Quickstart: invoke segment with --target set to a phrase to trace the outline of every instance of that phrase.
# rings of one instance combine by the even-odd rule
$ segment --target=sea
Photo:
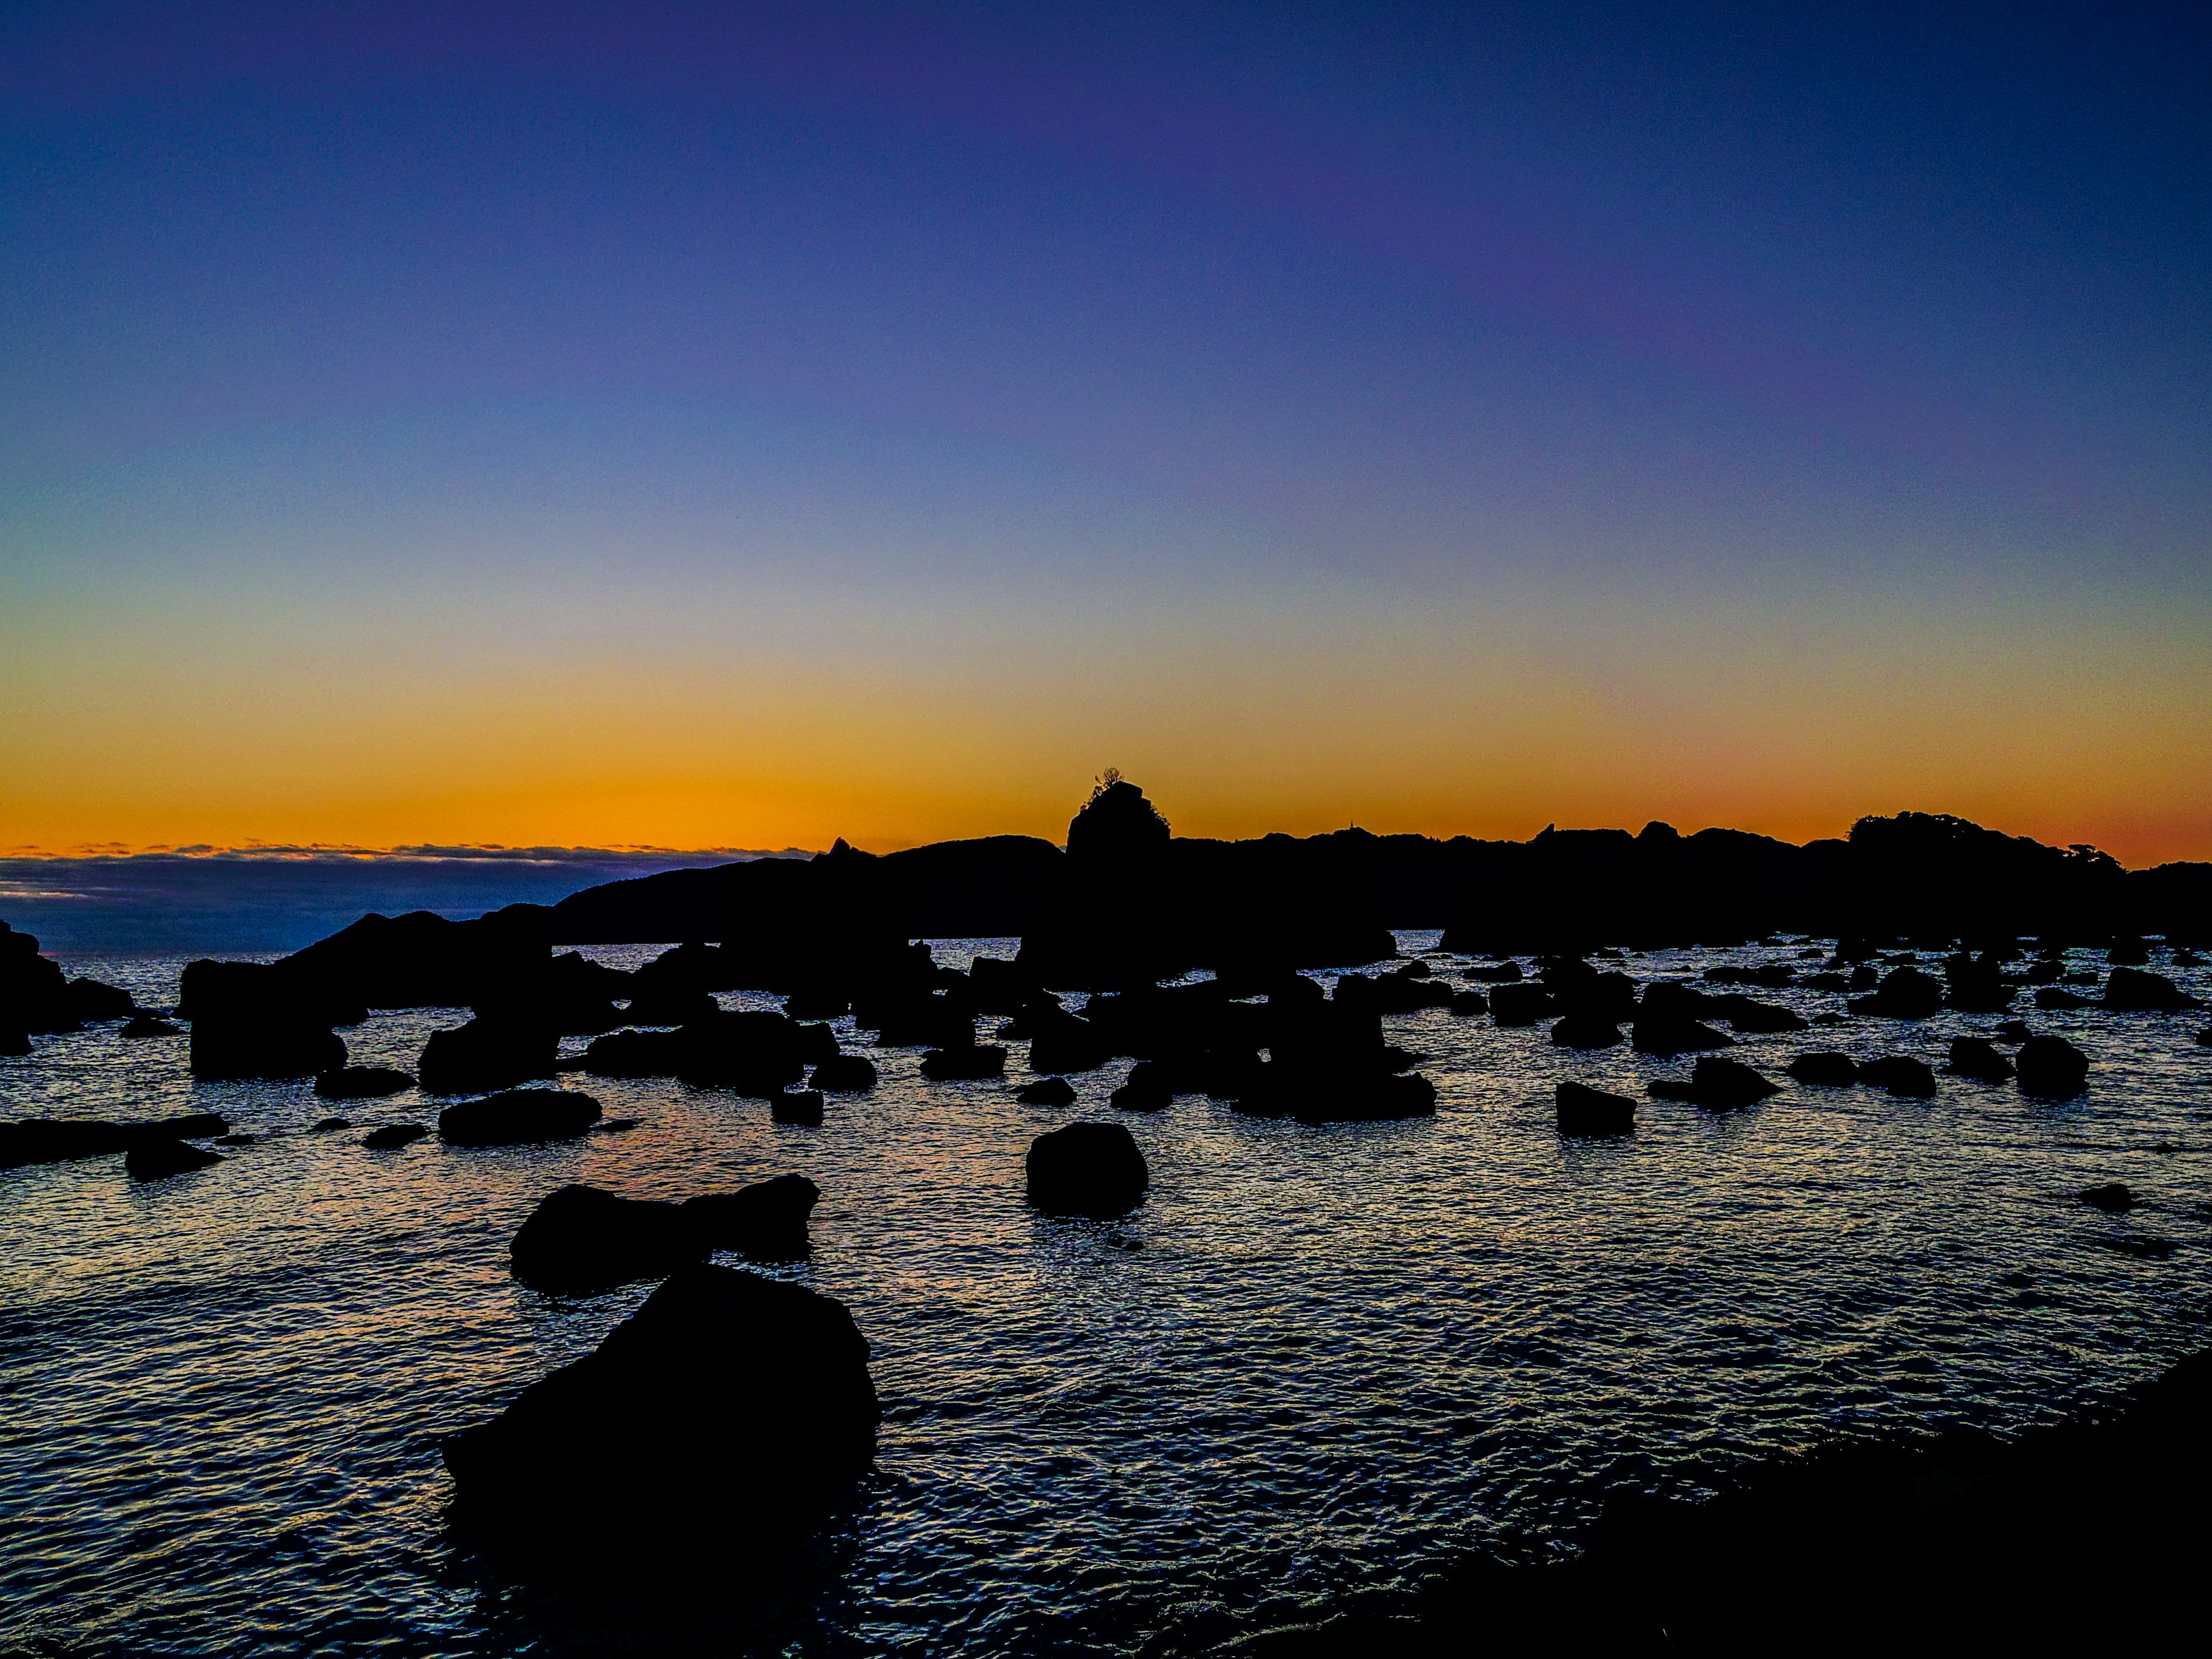
[[[0,1650],[44,1655],[1174,1655],[1400,1593],[1469,1553],[1532,1562],[1572,1552],[1612,1493],[1705,1494],[1749,1463],[1843,1436],[2018,1431],[2106,1403],[2203,1344],[2212,1300],[2212,1052],[2195,1041],[2204,1015],[2031,1014],[2091,1055],[2088,1092],[2063,1103],[1947,1076],[1933,1101],[1797,1086],[1729,1115],[1642,1097],[1687,1062],[1555,1049],[1545,1033],[1428,1009],[1386,1022],[1439,1091],[1433,1118],[1321,1127],[1250,1117],[1197,1097],[1143,1116],[1107,1104],[1128,1063],[1077,1077],[1074,1109],[1022,1106],[1025,1044],[1002,1083],[924,1081],[916,1049],[878,1048],[840,1019],[840,1040],[882,1069],[872,1094],[833,1097],[819,1128],[774,1125],[766,1103],[672,1083],[563,1078],[638,1127],[550,1147],[366,1151],[362,1131],[436,1113],[414,1093],[347,1109],[351,1132],[310,1132],[331,1109],[303,1083],[195,1083],[181,1038],[127,1041],[94,1026],[0,1060],[0,1115],[139,1118],[213,1109],[255,1139],[200,1172],[135,1184],[115,1158],[0,1173]],[[674,1200],[795,1171],[819,1184],[810,1261],[767,1270],[842,1301],[867,1340],[884,1414],[873,1473],[800,1575],[769,1601],[694,1562],[671,1583],[614,1570],[531,1583],[455,1539],[438,1443],[599,1342],[651,1287],[558,1297],[510,1277],[507,1243],[534,1204],[567,1182]],[[1048,1218],[1024,1203],[1023,1158],[1031,1137],[1072,1117],[1127,1121],[1153,1172],[1142,1207],[1115,1222]],[[1990,1031],[1997,1018],[1948,1014],[1741,1039],[1735,1054],[1771,1074],[1808,1047],[1942,1060],[1953,1035]],[[1638,1096],[1636,1133],[1609,1142],[1562,1139],[1550,1103],[1562,1078]],[[1741,950],[1632,954],[1617,964],[1643,981],[1808,957],[1820,943],[1795,938]],[[412,1066],[428,1036],[465,1014],[383,1012],[343,1033],[355,1062]],[[60,952],[64,966],[170,1006],[186,953]],[[1013,953],[1012,939],[933,941],[944,965]],[[1399,944],[1455,981],[1470,964],[1411,932]],[[1796,988],[1756,994],[1816,1015],[1841,999]],[[2118,1181],[2138,1203],[2113,1216],[2078,1194]],[[609,1399],[609,1436],[654,1402]],[[2212,999],[2208,970],[2152,964]],[[630,968],[659,947],[588,950]]]

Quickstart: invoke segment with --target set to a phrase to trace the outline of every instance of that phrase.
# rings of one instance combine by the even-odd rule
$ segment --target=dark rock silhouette
[[[798,1127],[821,1127],[824,1117],[823,1094],[818,1090],[793,1088],[783,1091],[770,1097],[771,1120],[776,1123]]]
[[[1801,1083],[1820,1087],[1850,1087],[1859,1082],[1859,1066],[1846,1055],[1831,1051],[1814,1051],[1796,1055],[1784,1069],[1789,1076]]]
[[[67,1162],[191,1139],[209,1139],[226,1132],[228,1125],[220,1115],[200,1112],[167,1119],[119,1123],[91,1120],[33,1119],[0,1124],[0,1169]]]
[[[1618,1045],[1623,1039],[1618,1025],[1599,1015],[1577,1012],[1560,1018],[1551,1027],[1550,1038],[1554,1046],[1585,1050],[1595,1050]]]
[[[2116,1012],[2150,1012],[2170,1013],[2203,1006],[2198,1000],[2182,991],[2169,977],[2122,965],[2112,969],[2106,983],[2102,1006]]]
[[[685,1221],[710,1251],[734,1251],[762,1262],[801,1260],[810,1253],[808,1219],[820,1196],[819,1189],[808,1178],[793,1174],[749,1185],[734,1193],[710,1194],[684,1200]]]
[[[866,1056],[839,1054],[817,1063],[809,1079],[811,1086],[826,1092],[841,1093],[863,1092],[875,1086],[878,1079],[877,1067]]]
[[[450,1106],[441,1112],[438,1128],[441,1139],[452,1146],[485,1147],[580,1139],[602,1115],[599,1103],[587,1095],[556,1089],[536,1088],[511,1091]]]
[[[663,1277],[680,1266],[704,1260],[708,1249],[677,1203],[622,1198],[589,1186],[571,1183],[542,1200],[516,1233],[509,1250],[514,1276],[541,1288],[577,1294],[640,1279]]]
[[[1075,1090],[1062,1076],[1048,1076],[1018,1088],[1015,1092],[1016,1099],[1025,1105],[1048,1107],[1064,1107],[1073,1103],[1077,1097]]]
[[[933,1080],[970,1080],[994,1079],[1003,1075],[1008,1054],[1005,1047],[977,1044],[971,1042],[966,1045],[932,1049],[923,1058],[920,1066],[922,1077]]]
[[[2015,1060],[2020,1091],[2031,1097],[2052,1099],[2070,1098],[2085,1091],[2088,1064],[2087,1055],[2065,1039],[2053,1036],[2034,1036],[2026,1039]]]
[[[7,1040],[0,1052],[28,1053],[27,1036],[35,1034],[58,1034],[76,1030],[83,1024],[127,1018],[137,1011],[130,996],[121,989],[86,978],[67,979],[59,966],[40,954],[37,939],[0,922],[0,1036]]]
[[[1738,1110],[1780,1091],[1779,1086],[1748,1066],[1725,1057],[1708,1056],[1698,1060],[1687,1081],[1659,1079],[1650,1085],[1650,1091],[1655,1097],[1681,1101],[1714,1110]]]
[[[2100,1000],[2059,986],[2049,986],[2038,988],[2033,994],[2033,1002],[2037,1010],[2048,1012],[2068,1011],[2098,1007],[2101,1006]]]
[[[1491,991],[1488,1000],[1492,1019],[1499,1026],[1522,1027],[1532,1025],[1558,1012],[1550,989],[1536,983],[1500,983]]]
[[[1906,1056],[1885,1056],[1858,1064],[1858,1081],[1898,1097],[1930,1099],[1937,1094],[1935,1073],[1925,1062]]]
[[[2209,1048],[2212,1048],[2212,1027],[2208,1027],[2197,1032],[2196,1039],[2197,1046]]]
[[[2004,981],[1999,953],[1987,950],[1978,957],[1959,953],[1947,959],[1945,973],[1947,1005],[1960,1012],[1987,1014],[2003,1012],[2011,1008],[2016,988]]]
[[[198,1026],[204,1023],[280,1025],[322,1029],[360,1024],[366,1017],[367,1006],[358,1000],[288,971],[283,963],[268,964],[199,959],[188,963],[181,973],[178,1016]]]
[[[560,1033],[550,1024],[520,1017],[478,1016],[460,1027],[434,1032],[427,1041],[416,1069],[423,1092],[434,1095],[459,1095],[504,1089],[555,1074]]]
[[[347,1060],[344,1042],[330,1030],[276,1012],[265,1017],[206,1014],[192,1021],[188,1062],[193,1076],[207,1080],[304,1079],[344,1067]]]
[[[1698,1020],[1663,1012],[1639,1016],[1632,1029],[1632,1046],[1635,1052],[1663,1056],[1708,1051],[1733,1046],[1733,1038]]]
[[[70,1016],[81,1023],[90,1024],[129,1019],[137,1011],[132,999],[126,991],[88,978],[79,977],[68,980],[65,989],[65,1006]]]
[[[2136,1201],[2133,1194],[2124,1184],[2114,1182],[2089,1188],[2078,1194],[2081,1201],[2097,1208],[2113,1213],[2124,1212],[2132,1208]]]
[[[182,1139],[148,1139],[132,1146],[125,1154],[125,1169],[131,1180],[152,1181],[204,1168],[226,1161],[220,1155],[190,1145]]]
[[[119,1030],[118,1036],[134,1040],[176,1036],[183,1034],[183,1028],[165,1020],[149,1015],[141,1014],[130,1018]]]
[[[1474,1017],[1489,1013],[1492,1006],[1488,997],[1482,990],[1467,989],[1453,993],[1447,1006],[1455,1017]]]
[[[1036,1137],[1026,1157],[1027,1195],[1031,1206],[1049,1213],[1107,1218],[1127,1212],[1141,1202],[1149,1184],[1149,1169],[1129,1130],[1117,1123],[1076,1122]]]
[[[1559,1133],[1571,1136],[1605,1136],[1628,1133],[1633,1130],[1635,1103],[1632,1099],[1570,1081],[1562,1081],[1555,1086],[1555,1105]]]
[[[426,1136],[428,1131],[421,1126],[410,1123],[381,1127],[368,1133],[362,1139],[362,1146],[373,1150],[393,1150],[404,1147]]]
[[[1109,1104],[1117,1109],[1152,1113],[1171,1105],[1174,1091],[1170,1068],[1156,1060],[1143,1060],[1134,1065],[1126,1082],[1109,1094]]]
[[[1953,1039],[1949,1048],[1946,1073],[1986,1083],[2002,1083],[2011,1079],[2014,1074],[2014,1064],[1991,1042],[1982,1038],[1966,1036]]]
[[[1708,997],[1705,1017],[1720,1020],[1736,1032],[1747,1034],[1772,1034],[1808,1030],[1809,1023],[1803,1016],[1778,1005],[1764,1003],[1740,993]]]
[[[415,1085],[415,1079],[405,1072],[388,1067],[350,1066],[317,1075],[313,1091],[320,1098],[344,1100],[387,1097]]]
[[[531,1385],[495,1419],[447,1439],[441,1449],[456,1485],[456,1521],[515,1550],[580,1563],[608,1557],[723,1559],[730,1551],[781,1553],[833,1515],[871,1462],[879,1410],[867,1366],[868,1349],[843,1305],[800,1287],[730,1268],[698,1265],[677,1270],[593,1352]]]
[[[352,1127],[351,1120],[340,1116],[329,1116],[319,1120],[310,1127],[310,1133],[321,1133],[345,1130]]]
[[[1905,966],[1895,969],[1884,977],[1875,994],[1852,1000],[1848,1006],[1856,1014],[1904,1019],[1920,1019],[1932,1017],[1943,1007],[1944,992],[1942,983],[1917,967]]]

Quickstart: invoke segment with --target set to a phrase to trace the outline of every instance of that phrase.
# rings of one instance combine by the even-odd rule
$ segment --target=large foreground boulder
[[[1077,1122],[1035,1138],[1026,1157],[1028,1200],[1036,1207],[1048,1213],[1107,1218],[1126,1213],[1141,1201],[1149,1185],[1149,1170],[1139,1148],[1127,1127],[1118,1123]]]
[[[593,1352],[529,1386],[496,1418],[446,1439],[441,1450],[456,1486],[455,1521],[514,1549],[568,1559],[724,1556],[732,1550],[784,1549],[830,1517],[871,1462],[880,1412],[867,1364],[869,1348],[842,1304],[800,1287],[735,1269],[695,1265],[678,1270]]]
[[[538,1088],[512,1091],[450,1106],[440,1114],[439,1135],[447,1144],[467,1148],[550,1142],[577,1139],[586,1135],[602,1115],[599,1102],[589,1096],[563,1090]]]

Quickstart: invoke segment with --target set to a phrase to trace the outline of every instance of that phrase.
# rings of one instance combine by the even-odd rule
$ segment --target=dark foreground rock
[[[151,1181],[204,1168],[225,1161],[221,1156],[179,1139],[156,1139],[134,1146],[125,1155],[125,1170],[133,1180]]]
[[[1986,1083],[2001,1083],[2011,1079],[2015,1072],[2012,1062],[1987,1039],[1963,1036],[1952,1040],[1945,1068],[1946,1073]]]
[[[1912,1057],[1889,1055],[1860,1063],[1858,1069],[1859,1080],[1867,1085],[1881,1088],[1893,1097],[1926,1099],[1935,1098],[1937,1086],[1934,1073],[1926,1063]]]
[[[2021,1093],[2048,1100],[2070,1098],[2085,1091],[2088,1065],[2087,1055],[2065,1039],[2052,1036],[2034,1036],[2027,1038],[2015,1061]]]
[[[1604,1136],[1632,1133],[1635,1106],[1634,1100],[1570,1081],[1561,1081],[1555,1088],[1555,1105],[1559,1133],[1571,1136]]]
[[[1127,1212],[1141,1201],[1149,1185],[1149,1170],[1130,1131],[1118,1123],[1077,1122],[1035,1138],[1026,1157],[1027,1194],[1031,1205],[1047,1212],[1107,1218]]]
[[[879,1079],[876,1066],[866,1056],[840,1054],[816,1064],[808,1080],[814,1089],[829,1093],[856,1093],[872,1089]]]
[[[673,1202],[623,1198],[588,1185],[573,1184],[561,1188],[542,1200],[520,1228],[509,1249],[514,1276],[540,1288],[571,1293],[588,1291],[643,1278],[663,1277],[682,1265],[703,1260],[708,1251],[695,1230],[684,1224],[682,1206]]]
[[[1076,1091],[1062,1076],[1048,1076],[1023,1085],[1016,1091],[1015,1098],[1023,1104],[1046,1107],[1063,1107],[1073,1103],[1077,1097]]]
[[[529,1386],[498,1417],[447,1439],[441,1450],[456,1486],[455,1522],[470,1533],[522,1553],[567,1561],[720,1556],[729,1551],[783,1550],[834,1515],[872,1461],[879,1409],[867,1365],[868,1348],[842,1304],[805,1289],[730,1268],[695,1265],[677,1271],[593,1352]]]
[[[228,1123],[218,1114],[203,1113],[153,1121],[118,1123],[101,1121],[37,1119],[0,1124],[0,1169],[67,1162],[88,1158],[131,1152],[137,1147],[215,1137],[227,1132]]]
[[[824,1097],[820,1090],[794,1088],[784,1091],[771,1098],[771,1119],[775,1123],[800,1127],[821,1127],[824,1118]]]
[[[1796,1081],[1818,1087],[1852,1087],[1859,1079],[1859,1067],[1849,1056],[1834,1051],[1813,1051],[1796,1055],[1784,1070]]]
[[[1686,1102],[1715,1111],[1741,1109],[1778,1091],[1780,1087],[1747,1066],[1723,1057],[1711,1056],[1698,1059],[1689,1080],[1656,1079],[1649,1087],[1653,1097]]]
[[[319,1098],[343,1100],[382,1098],[402,1091],[415,1085],[415,1079],[406,1072],[387,1067],[350,1066],[318,1075],[313,1091]]]
[[[368,1149],[383,1151],[402,1148],[424,1138],[428,1132],[422,1126],[410,1123],[385,1126],[371,1131],[363,1139],[362,1145]]]
[[[819,1188],[807,1177],[793,1174],[749,1185],[734,1193],[702,1195],[685,1200],[682,1206],[687,1224],[708,1250],[733,1250],[758,1261],[799,1261],[809,1254],[808,1219],[820,1196]]]
[[[464,1147],[482,1147],[548,1142],[577,1139],[587,1133],[602,1115],[599,1103],[590,1096],[562,1090],[541,1088],[511,1091],[447,1108],[439,1116],[439,1135],[447,1144]]]

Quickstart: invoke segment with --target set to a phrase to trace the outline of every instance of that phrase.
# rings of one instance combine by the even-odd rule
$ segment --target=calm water
[[[1248,1119],[1198,1098],[1130,1122],[1155,1172],[1148,1203],[1111,1225],[1037,1218],[1022,1203],[1022,1152],[1038,1130],[1104,1107],[1127,1064],[1081,1079],[1075,1113],[1022,1108],[1007,1084],[924,1084],[915,1050],[873,1051],[885,1081],[811,1130],[771,1126],[765,1104],[672,1085],[570,1079],[640,1128],[552,1149],[363,1152],[358,1127],[433,1115],[414,1095],[351,1107],[355,1135],[304,1133],[328,1109],[302,1085],[194,1085],[180,1040],[126,1043],[97,1028],[0,1062],[0,1115],[143,1115],[215,1109],[262,1139],[211,1170],[134,1187],[115,1158],[0,1175],[0,1641],[61,1653],[769,1651],[910,1654],[1164,1653],[1406,1576],[1458,1548],[1521,1554],[1570,1547],[1610,1484],[1694,1491],[1742,1460],[1844,1431],[2029,1424],[2134,1382],[2203,1343],[2212,1287],[2212,1052],[2192,1042],[2202,1017],[2032,1015],[2091,1053],[2092,1093],[2060,1106],[1948,1078],[1932,1103],[1795,1088],[1741,1115],[1650,1102],[1632,1141],[1563,1144],[1551,1127],[1550,1085],[1566,1075],[1623,1089],[1687,1066],[1553,1050],[1544,1033],[1426,1012],[1388,1022],[1440,1086],[1434,1120],[1323,1129]],[[565,1181],[676,1198],[791,1170],[820,1183],[811,1262],[785,1271],[854,1310],[886,1407],[875,1480],[802,1605],[710,1617],[616,1584],[523,1590],[448,1542],[436,1441],[596,1343],[649,1288],[559,1301],[507,1277],[506,1243],[538,1198]],[[1745,1040],[1739,1055],[1772,1070],[1806,1046],[1941,1058],[1948,1036],[1996,1020],[1949,1016]],[[356,1060],[408,1066],[450,1013],[401,1013],[345,1033]],[[166,1005],[178,962],[66,960]],[[1639,979],[1796,953],[1756,950],[1632,958]],[[2143,1200],[2130,1217],[2106,1218],[2073,1194],[2118,1179]],[[2171,1240],[2166,1260],[2122,1254],[2115,1237]],[[1839,999],[1758,992],[1812,1013]],[[650,949],[592,952],[628,967]]]

